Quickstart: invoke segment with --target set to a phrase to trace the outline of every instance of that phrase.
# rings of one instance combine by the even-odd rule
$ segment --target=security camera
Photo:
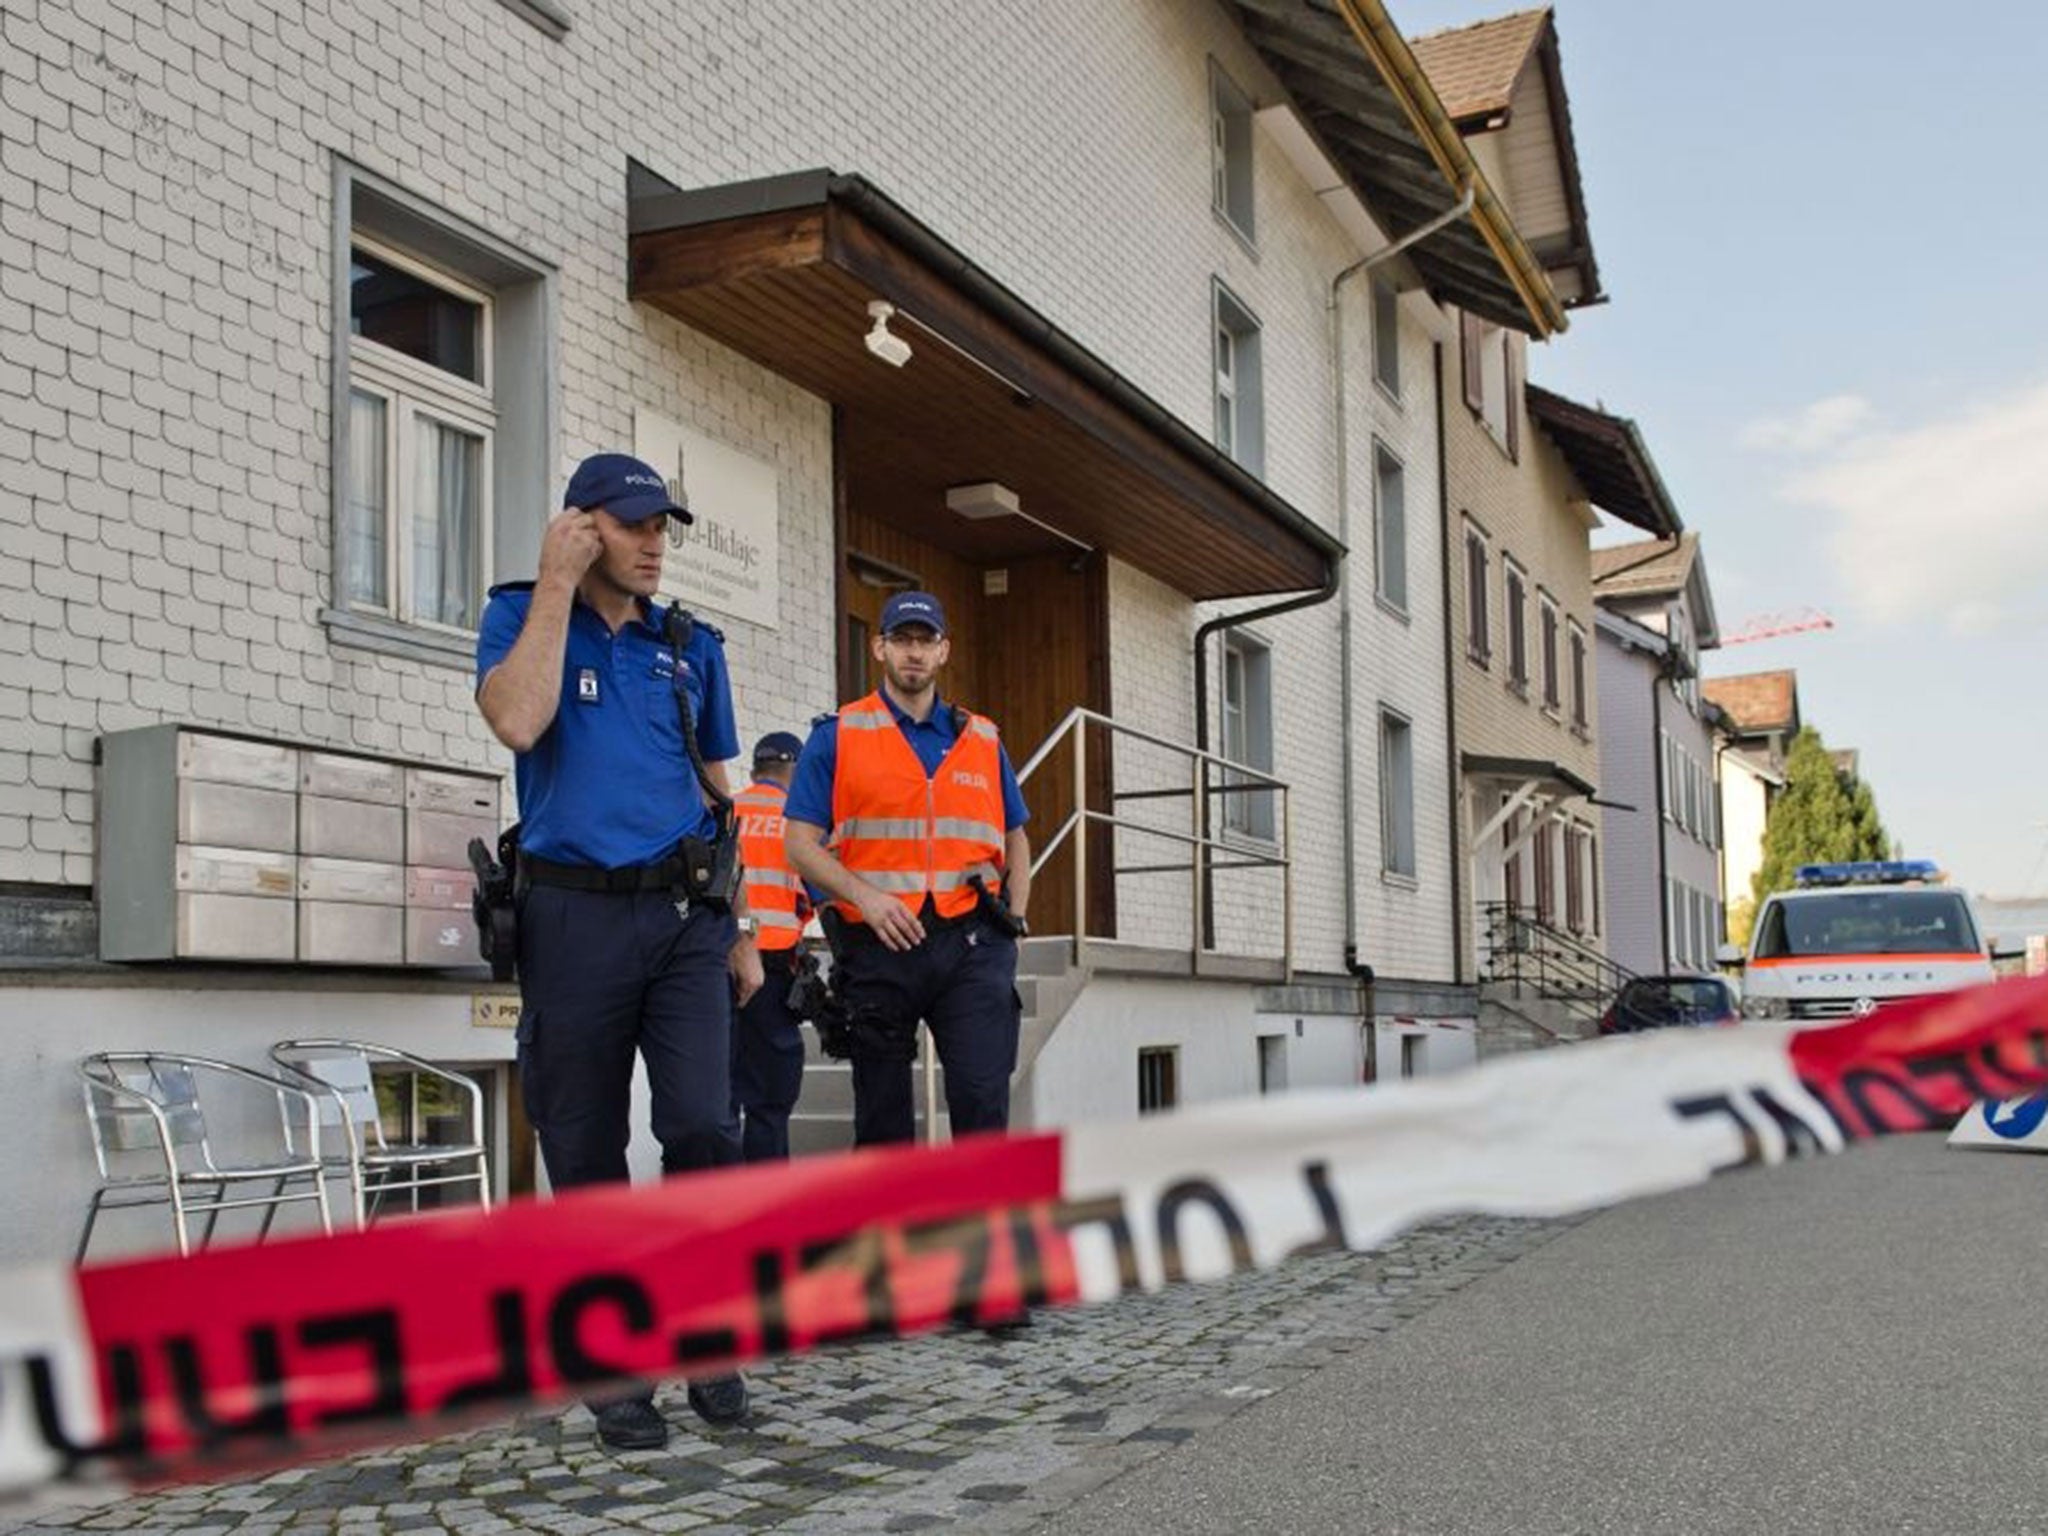
[[[873,356],[894,367],[903,367],[912,357],[912,348],[907,342],[888,329],[888,321],[895,313],[894,305],[877,299],[868,305],[868,311],[873,319],[873,325],[864,338],[865,347]]]

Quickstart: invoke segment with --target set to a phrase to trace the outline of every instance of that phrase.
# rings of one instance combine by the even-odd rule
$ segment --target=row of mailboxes
[[[98,855],[101,956],[108,960],[221,959],[342,964],[444,966],[477,964],[466,850],[470,839],[496,840],[500,782],[493,776],[438,770],[169,726],[106,735],[101,742]]]

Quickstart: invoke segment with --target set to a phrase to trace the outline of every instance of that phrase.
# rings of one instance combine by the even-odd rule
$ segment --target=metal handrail
[[[1479,903],[1489,942],[1488,971],[1490,980],[1533,986],[1539,997],[1563,1003],[1596,1018],[1608,1000],[1638,973],[1523,908],[1504,901]]]
[[[1111,874],[1190,872],[1193,900],[1190,959],[1197,963],[1205,950],[1203,900],[1209,878],[1221,869],[1278,868],[1282,873],[1282,966],[1285,979],[1292,981],[1294,921],[1290,785],[1271,773],[1115,720],[1097,711],[1079,705],[1069,712],[1015,773],[1020,785],[1028,781],[1065,739],[1072,736],[1074,808],[1046,842],[1035,850],[1031,868],[1036,875],[1076,830],[1093,823],[1179,843],[1192,850],[1188,865],[1141,865]],[[1183,832],[1133,821],[1087,805],[1087,728],[1091,725],[1186,758],[1191,772],[1190,785],[1163,790],[1115,791],[1111,800],[1187,798],[1191,830]],[[1266,857],[1228,837],[1208,835],[1202,813],[1212,795],[1270,791],[1280,798],[1276,852]],[[1078,964],[1088,932],[1087,837],[1074,837],[1074,957]],[[1219,786],[1208,781],[1212,769],[1230,776],[1231,782]],[[1211,856],[1217,852],[1230,856],[1221,863]]]

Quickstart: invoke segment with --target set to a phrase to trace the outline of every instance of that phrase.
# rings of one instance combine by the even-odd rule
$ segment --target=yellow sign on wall
[[[520,1017],[521,1001],[517,994],[480,993],[472,995],[472,1026],[476,1028],[509,1030],[516,1029]]]

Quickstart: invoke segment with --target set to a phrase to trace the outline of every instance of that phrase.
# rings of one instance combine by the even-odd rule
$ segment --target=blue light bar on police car
[[[1795,870],[1794,883],[1800,887],[1854,884],[1884,884],[1939,881],[1942,877],[1939,866],[1931,859],[1859,861],[1805,864]]]

